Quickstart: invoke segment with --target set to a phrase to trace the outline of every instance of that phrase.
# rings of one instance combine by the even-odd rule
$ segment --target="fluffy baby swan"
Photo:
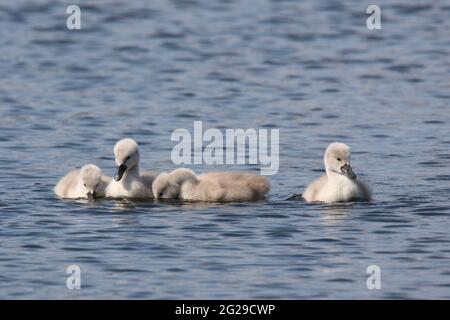
[[[115,198],[120,198],[124,197],[133,198],[139,198],[143,199],[148,198],[153,199],[153,196],[151,188],[155,175],[150,172],[145,172],[140,175],[139,166],[139,160],[140,158],[138,145],[134,139],[126,138],[117,142],[114,148],[115,161],[117,165],[117,171],[113,181],[108,186],[106,189],[106,197]]]
[[[92,199],[105,196],[105,189],[112,178],[102,175],[101,169],[91,163],[78,170],[74,170],[70,172],[59,181],[54,190],[55,193],[58,197],[71,199],[84,198]]]
[[[370,193],[366,186],[361,182],[356,180],[356,176],[350,165],[350,158],[351,154],[348,146],[342,143],[335,142],[330,144],[327,148],[324,157],[326,174],[308,185],[303,194],[303,198],[308,202],[323,202],[327,203],[344,202],[359,200],[369,201],[371,197]]]
[[[270,189],[268,180],[264,177],[249,174],[231,173],[209,173],[197,176],[191,169],[180,168],[168,173],[161,173],[155,180],[153,184],[153,193],[156,199],[179,199],[195,201],[225,202],[232,201],[250,201],[261,200]]]

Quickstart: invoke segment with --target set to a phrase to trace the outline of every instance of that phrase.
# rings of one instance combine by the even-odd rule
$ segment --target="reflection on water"
[[[353,203],[345,204],[341,203],[343,204],[322,205],[322,211],[321,215],[324,223],[328,225],[332,225],[341,223],[345,223],[346,220],[352,218],[352,209]]]
[[[365,5],[357,1],[242,1],[93,1],[81,4],[83,30],[75,32],[65,30],[65,0],[6,1],[0,5],[0,115],[0,298],[137,298],[450,298],[449,204],[449,101],[450,7],[442,2],[380,1],[383,30],[367,30]],[[93,202],[56,200],[51,189],[69,169],[93,162],[108,175],[114,174],[113,145],[119,139],[130,135],[141,144],[142,170],[167,171],[175,168],[170,159],[172,130],[180,128],[192,129],[194,120],[201,120],[208,128],[280,128],[280,172],[271,178],[272,189],[267,201],[229,204],[103,200]],[[354,171],[374,190],[375,202],[332,205],[308,205],[302,202],[285,200],[323,173],[322,157],[326,146],[337,139],[352,146]],[[79,264],[82,274],[82,288],[78,293],[65,289],[66,266]],[[382,271],[382,290],[369,291],[366,286],[367,266],[377,264]],[[218,170],[259,170],[251,166],[191,166],[198,172]]]

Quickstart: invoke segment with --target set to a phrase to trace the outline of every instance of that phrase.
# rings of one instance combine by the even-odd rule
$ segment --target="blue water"
[[[316,298],[321,299],[450,298],[450,124],[450,6],[447,1],[378,1],[382,12],[382,30],[366,29],[367,3],[355,0],[336,3],[325,1],[192,1],[80,1],[82,31],[66,30],[66,7],[74,1],[1,1],[0,12],[0,298],[16,299],[173,298]],[[113,145],[120,137],[134,137],[141,146],[142,168],[160,171],[176,168],[170,159],[172,130],[179,128],[193,129],[193,120],[202,120],[206,128],[280,128],[280,171],[270,178],[272,189],[266,202],[234,204],[183,204],[102,200],[90,203],[56,199],[52,186],[70,169],[93,161],[111,176],[114,172]],[[301,192],[306,184],[323,173],[322,154],[328,143],[337,140],[349,144],[353,151],[352,161],[355,171],[374,191],[374,202],[342,205],[308,205],[300,201],[285,201],[291,194]],[[75,264],[81,267],[81,290],[66,289],[66,267]],[[381,268],[381,290],[368,290],[366,268],[374,264]],[[239,165],[222,167],[194,166],[195,171],[232,170],[257,172],[258,166]]]

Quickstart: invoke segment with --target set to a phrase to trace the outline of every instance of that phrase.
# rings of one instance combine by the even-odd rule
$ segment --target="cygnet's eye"
[[[130,158],[130,156],[128,156],[126,160],[129,160]]]
[[[85,182],[84,187],[88,188],[87,187],[86,183]]]
[[[161,198],[163,196],[163,192],[160,192],[159,195]]]
[[[340,162],[341,160],[341,158],[336,158],[338,159],[336,160]]]

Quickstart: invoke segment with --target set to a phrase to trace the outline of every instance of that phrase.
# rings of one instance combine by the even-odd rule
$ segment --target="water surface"
[[[120,298],[154,299],[169,298],[289,298],[347,299],[410,298],[450,298],[450,198],[450,111],[450,7],[446,1],[422,1],[420,5],[405,1],[377,1],[382,9],[382,30],[366,29],[366,4],[356,0],[334,5],[326,1],[90,1],[82,4],[82,31],[70,31],[65,28],[65,9],[72,1],[2,1],[0,8],[0,298],[18,299],[33,298],[69,299]],[[51,191],[57,180],[70,169],[93,161],[109,175],[114,175],[113,144],[122,137],[133,137],[140,143],[142,168],[158,171],[172,170],[170,133],[177,128],[193,129],[193,120],[202,120],[206,128],[280,128],[280,171],[271,178],[272,189],[266,202],[234,204],[194,204],[117,201],[105,200],[91,203],[58,200]],[[337,205],[310,205],[297,201],[285,201],[291,194],[301,192],[305,185],[323,172],[322,155],[327,144],[337,139],[350,145],[353,151],[352,163],[358,176],[373,188],[374,202]],[[78,264],[82,271],[82,290],[72,291],[65,287],[67,265]],[[382,290],[366,289],[366,267],[373,264],[381,266]],[[198,171],[229,170],[258,172],[258,166],[203,166],[191,167]]]

